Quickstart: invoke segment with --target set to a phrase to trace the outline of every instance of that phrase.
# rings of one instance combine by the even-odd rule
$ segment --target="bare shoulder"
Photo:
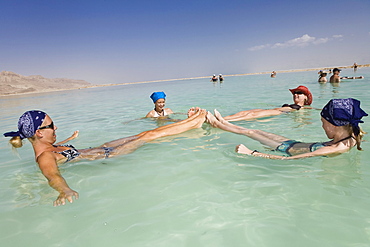
[[[151,111],[147,113],[146,117],[148,118],[153,117],[155,116],[155,112],[156,111],[152,110]]]
[[[322,155],[329,156],[329,157],[338,155],[346,152],[350,150],[352,148],[348,146],[347,146],[342,143],[332,145],[323,147],[313,152],[314,153],[316,152],[321,154]]]
[[[51,164],[57,164],[57,160],[56,153],[49,151],[44,151],[38,156],[36,160],[40,167],[41,168],[47,166],[49,166]]]
[[[165,108],[166,113],[169,114],[173,114],[173,111],[169,108]]]

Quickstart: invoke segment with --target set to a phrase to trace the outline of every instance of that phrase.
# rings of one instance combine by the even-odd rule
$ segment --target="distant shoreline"
[[[133,82],[124,83],[112,84],[105,84],[89,86],[89,88],[94,87],[104,87],[109,86],[126,85],[135,84],[150,83],[157,82],[176,81],[185,80],[200,79],[211,78],[211,76],[204,76],[200,77],[196,77],[184,78],[173,79],[155,80],[151,81]],[[327,70],[335,68],[344,69],[353,68],[353,66],[335,66],[333,67],[322,67],[318,68],[300,69],[285,70],[275,71],[278,73],[288,73],[295,72],[314,71]],[[265,72],[247,73],[241,74],[223,75],[223,77],[242,76],[250,75],[269,74],[271,73],[271,71],[269,72]],[[370,64],[367,64],[363,65],[358,65],[358,68],[365,67],[370,67]]]
[[[102,84],[85,86],[73,88],[65,89],[57,89],[43,90],[28,92],[20,93],[16,93],[0,94],[0,97],[4,97],[13,96],[33,94],[42,93],[46,93],[62,91],[73,90],[78,90],[83,89],[103,87],[116,86],[128,85],[139,84],[149,83],[162,82],[176,81],[187,80],[201,79],[210,78],[210,76],[204,76],[200,77],[196,77],[184,78],[173,79],[155,80],[151,81],[133,82],[122,83],[112,84]],[[312,71],[327,70],[335,68],[346,69],[353,68],[353,64],[352,66],[342,66],[322,67],[318,68],[298,69],[285,70],[275,71],[278,73],[288,73],[297,72]],[[239,74],[223,75],[224,78],[229,77],[237,76],[258,75],[265,74],[269,74],[272,72],[258,72],[256,73],[247,73]],[[370,67],[370,64],[366,64],[362,65],[358,65],[358,68],[365,67]]]

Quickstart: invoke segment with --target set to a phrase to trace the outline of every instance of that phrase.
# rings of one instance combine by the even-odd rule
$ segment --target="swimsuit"
[[[71,148],[60,152],[56,152],[56,153],[61,154],[67,158],[68,159],[64,162],[68,162],[79,156],[81,153],[72,145],[59,145],[64,147],[68,147]],[[102,150],[104,150],[104,158],[108,158],[111,153],[114,149],[113,147],[101,147]],[[98,154],[101,155],[101,154],[102,153]],[[55,147],[57,147],[56,145]]]
[[[68,162],[77,157],[81,154],[80,153],[73,145],[67,145],[69,144],[65,145],[59,145],[64,147],[68,147],[71,148],[60,152],[55,152],[62,155],[66,157],[67,158],[66,162]]]
[[[155,114],[153,117],[158,117],[162,116],[162,115],[159,115],[159,114],[154,108]],[[163,108],[163,116],[168,116],[166,115],[168,115],[164,109]]]
[[[321,142],[315,142],[317,143],[313,143],[309,146],[310,152],[313,152],[323,147],[328,146],[327,143]]]
[[[326,142],[320,142],[312,143],[309,147],[309,151],[312,152],[313,152],[323,147],[333,145],[348,139],[353,138],[353,136],[348,136],[334,143]],[[290,149],[296,144],[301,142],[293,140],[288,140],[283,142],[274,150],[284,152],[291,156],[291,155],[289,152]]]
[[[281,106],[284,107],[289,107],[296,110],[300,110],[301,106],[296,104],[285,104]]]
[[[291,155],[289,152],[289,151],[292,147],[293,146],[297,143],[301,143],[301,142],[293,140],[288,140],[283,142],[274,150],[287,153],[290,157]]]

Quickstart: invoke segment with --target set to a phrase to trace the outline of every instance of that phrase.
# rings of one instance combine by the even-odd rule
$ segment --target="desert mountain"
[[[62,78],[57,78],[51,79],[38,75],[24,76],[8,71],[2,71],[0,74],[0,95],[8,95],[15,94],[32,93],[43,92],[60,90],[71,89],[75,89],[87,87],[91,86],[91,84],[83,80],[78,80]]]

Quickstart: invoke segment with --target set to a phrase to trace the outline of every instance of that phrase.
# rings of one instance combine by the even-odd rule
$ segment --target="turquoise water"
[[[256,141],[235,134],[212,128],[205,123],[202,128],[149,143],[128,155],[98,161],[83,161],[63,165],[59,168],[70,186],[80,193],[80,198],[72,204],[53,208],[52,203],[58,195],[48,184],[35,163],[31,146],[28,142],[17,152],[13,152],[4,137],[0,145],[0,240],[3,246],[201,246],[322,246],[370,246],[370,169],[369,165],[370,153],[369,135],[364,137],[363,153],[354,149],[349,152],[333,158],[318,157],[292,161],[270,160],[236,154],[233,150],[237,144],[243,143],[252,149],[269,151]],[[320,108],[330,99],[352,97],[361,100],[363,109],[370,113],[370,102],[368,98],[370,69],[360,68],[356,74],[365,76],[364,80],[348,80],[339,85],[317,84],[317,72],[280,73],[273,79],[266,75],[226,77],[224,84],[214,84],[205,79],[119,86],[0,98],[1,132],[15,130],[17,119],[25,110],[42,109],[50,115],[58,127],[57,133],[59,141],[65,139],[75,130],[80,130],[80,136],[70,143],[79,148],[97,146],[107,141],[139,133],[163,124],[149,119],[140,119],[154,107],[148,96],[154,91],[163,90],[167,93],[167,104],[174,112],[185,113],[192,105],[212,110],[216,107],[224,116],[246,109],[276,107],[292,101],[289,89],[303,84],[310,88],[314,96],[313,107]],[[327,140],[322,129],[318,110],[303,110],[297,112],[255,121],[244,121],[235,123],[247,127],[265,130],[303,141],[322,141]],[[370,131],[370,118],[365,119],[364,130]],[[352,69],[342,71],[342,75],[353,76]],[[181,114],[176,114],[173,118],[186,118]]]

